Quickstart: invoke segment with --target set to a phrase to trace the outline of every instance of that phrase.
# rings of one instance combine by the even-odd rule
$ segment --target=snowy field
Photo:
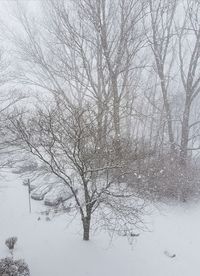
[[[22,185],[22,180],[11,174],[5,174],[5,178],[1,179],[0,194],[0,259],[8,255],[8,251],[4,243],[5,239],[11,236],[17,236],[18,240],[15,252],[15,258],[24,258],[29,265],[32,276],[146,276],[200,276],[200,270],[199,252],[200,242],[200,205],[189,206],[187,205],[179,206],[161,207],[148,218],[148,226],[150,231],[141,233],[134,241],[132,245],[128,244],[126,237],[122,237],[114,238],[111,243],[111,238],[104,233],[97,232],[92,235],[90,243],[81,241],[81,227],[76,220],[69,225],[69,218],[67,214],[57,217],[50,221],[45,220],[45,216],[41,216],[39,212],[44,208],[40,202],[32,201],[33,212],[29,215],[27,193],[27,188]],[[173,258],[169,258],[168,253],[177,255]]]

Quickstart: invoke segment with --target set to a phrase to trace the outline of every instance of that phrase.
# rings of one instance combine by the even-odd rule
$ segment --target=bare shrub
[[[136,167],[135,169],[129,177],[129,183],[137,193],[149,199],[158,200],[169,199],[176,200],[184,202],[198,196],[200,190],[199,175],[198,168],[194,164],[190,163],[186,169],[180,163],[180,159],[171,156],[166,154],[161,155],[163,156],[153,156],[148,160],[144,160],[143,164],[138,171]]]
[[[5,243],[9,250],[13,250],[18,239],[16,238],[18,237],[11,237],[7,239],[6,239]]]

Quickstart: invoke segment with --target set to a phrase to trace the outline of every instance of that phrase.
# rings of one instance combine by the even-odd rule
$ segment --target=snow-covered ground
[[[97,233],[93,235],[90,242],[83,242],[81,239],[81,228],[76,219],[70,224],[68,223],[72,218],[67,214],[57,217],[50,221],[46,221],[45,216],[40,215],[39,210],[43,208],[40,202],[32,201],[33,212],[29,214],[28,206],[27,189],[16,175],[6,174],[6,179],[0,179],[0,258],[8,255],[8,251],[4,243],[5,239],[11,236],[17,236],[18,240],[15,252],[15,258],[24,258],[29,265],[32,276],[141,276],[200,276],[200,270],[199,252],[200,242],[200,205],[189,206],[185,205],[177,207],[173,206],[165,208],[161,207],[160,212],[156,211],[148,220],[151,222],[148,226],[151,231],[142,233],[135,240],[131,247],[125,237],[114,238],[111,243],[111,238],[104,233]],[[168,257],[168,253],[177,255],[173,258]]]

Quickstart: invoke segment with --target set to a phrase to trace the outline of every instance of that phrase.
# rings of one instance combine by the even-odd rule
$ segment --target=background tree
[[[13,34],[16,46],[17,53],[20,57],[22,61],[22,65],[17,69],[19,80],[25,84],[33,85],[64,98],[70,102],[78,101],[80,106],[85,101],[92,101],[97,107],[96,115],[98,122],[99,142],[101,148],[101,140],[105,138],[104,129],[109,121],[114,127],[114,132],[115,140],[119,148],[121,132],[123,135],[124,120],[131,117],[133,102],[139,74],[136,72],[141,70],[141,58],[139,58],[139,53],[144,45],[144,34],[140,27],[140,23],[144,15],[145,1],[127,0],[119,0],[114,2],[109,0],[94,1],[84,0],[66,2],[65,0],[59,1],[48,0],[42,2],[44,20],[38,24],[29,17],[20,6],[17,16],[23,35]],[[43,28],[40,27],[42,23]]]
[[[151,27],[146,29],[146,33],[147,39],[151,48],[155,62],[155,71],[159,78],[164,107],[166,115],[167,126],[170,146],[171,152],[174,153],[175,151],[175,140],[173,126],[172,109],[171,111],[169,85],[171,80],[170,76],[171,70],[174,60],[174,53],[173,55],[174,47],[174,19],[177,5],[178,1],[171,1],[155,0],[157,1],[148,0],[148,7],[150,14],[150,18],[147,17],[147,22],[150,21]]]
[[[197,128],[199,124],[198,118],[195,122],[195,116],[192,110],[194,106],[194,102],[198,102],[200,100],[198,98],[200,90],[200,73],[199,69],[200,51],[200,19],[199,15],[200,7],[200,3],[197,1],[187,1],[185,8],[185,17],[182,26],[179,28],[177,28],[178,32],[179,42],[179,55],[180,67],[181,79],[184,92],[184,105],[182,119],[180,148],[180,152],[181,164],[186,167],[188,154],[190,139],[191,141],[190,132],[193,139],[197,136],[198,132]],[[191,145],[190,150],[198,149],[200,147],[192,147]],[[196,130],[196,135],[191,134]]]

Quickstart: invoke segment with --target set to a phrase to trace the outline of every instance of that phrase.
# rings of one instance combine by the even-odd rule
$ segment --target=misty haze
[[[200,0],[0,0],[0,276],[199,276],[200,214]]]

